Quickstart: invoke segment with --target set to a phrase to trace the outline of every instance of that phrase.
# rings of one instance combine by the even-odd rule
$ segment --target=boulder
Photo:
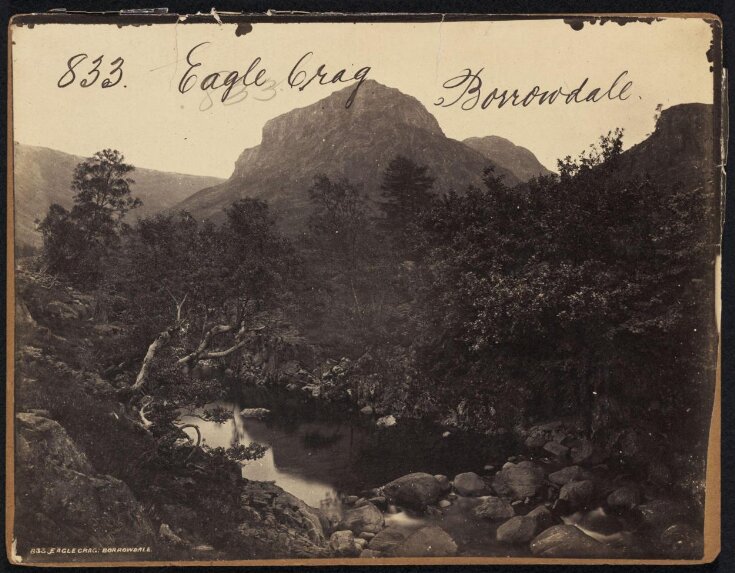
[[[594,456],[595,450],[591,441],[583,437],[582,439],[578,440],[576,444],[571,447],[570,453],[571,461],[575,464],[582,464],[590,462]]]
[[[545,505],[540,505],[534,509],[525,516],[534,520],[536,528],[535,529],[535,535],[550,527],[554,524],[556,520],[550,510]]]
[[[392,415],[388,415],[380,418],[376,421],[376,425],[380,427],[389,427],[396,426],[397,422],[396,418]]]
[[[344,531],[336,531],[331,535],[329,545],[336,556],[343,557],[353,557],[359,555],[361,551],[357,544],[356,545],[353,532],[348,530]]]
[[[509,462],[504,465],[502,470],[495,474],[492,486],[495,492],[503,496],[507,495],[515,499],[523,499],[536,496],[543,487],[544,483],[544,472],[541,467],[529,461],[523,461],[516,464]]]
[[[569,452],[569,448],[557,442],[553,441],[549,441],[543,446],[543,450],[561,459],[566,458]]]
[[[251,418],[262,419],[270,414],[270,410],[263,408],[245,408],[240,411],[240,415],[245,418]]]
[[[389,502],[394,503],[416,509],[422,510],[428,505],[432,505],[436,503],[442,494],[442,489],[440,484],[432,475],[425,473],[413,473],[401,477],[385,485],[382,489],[385,496]]]
[[[582,481],[574,481],[566,483],[561,489],[559,495],[559,500],[566,501],[573,510],[587,506],[591,502],[594,495],[594,483],[590,480],[584,480]]]
[[[558,471],[551,473],[548,477],[549,481],[557,485],[562,486],[571,481],[579,481],[591,479],[591,474],[577,465],[566,467]]]
[[[687,510],[682,505],[669,500],[658,499],[637,506],[636,511],[645,525],[657,528],[665,528],[673,524],[687,515]]]
[[[366,415],[372,415],[374,411],[372,406],[368,405],[367,405],[360,409],[360,413]]]
[[[461,495],[469,497],[475,497],[487,494],[488,492],[488,488],[484,481],[474,472],[467,472],[456,475],[453,481],[455,491]]]
[[[447,476],[439,474],[433,476],[440,485],[442,492],[446,492],[450,491],[452,486],[450,481]]]
[[[578,528],[572,525],[556,525],[547,529],[532,540],[530,547],[533,554],[540,557],[559,558],[570,558],[599,557],[604,556],[605,550],[604,545],[587,535]]]
[[[501,521],[515,516],[515,510],[508,501],[497,497],[489,496],[474,508],[474,513],[479,517],[495,521]]]
[[[392,555],[399,557],[443,557],[456,555],[457,551],[457,546],[451,536],[438,526],[432,525],[420,529],[412,534],[401,543],[393,550]]]
[[[368,501],[380,509],[385,509],[387,506],[387,501],[385,497],[383,496],[376,496],[368,499]]]
[[[510,544],[516,544],[525,543],[531,540],[536,533],[536,521],[532,518],[525,516],[514,516],[497,528],[496,537],[499,542]]]
[[[369,541],[374,538],[376,534],[364,531],[360,533],[358,537],[367,541]]]
[[[344,517],[341,523],[341,528],[350,530],[354,533],[358,535],[363,532],[376,533],[380,532],[384,526],[384,520],[383,515],[377,507],[367,501],[366,504],[347,511],[345,512]]]
[[[25,531],[30,525],[19,518],[18,532],[40,546],[68,546],[79,543],[90,547],[111,546],[138,546],[151,544],[156,535],[142,507],[126,484],[112,476],[98,474],[61,425],[51,419],[31,413],[18,413],[16,417],[16,440],[15,444],[16,466],[16,516],[33,516],[32,530]]]
[[[448,499],[444,499],[439,501],[438,506],[441,508],[446,508],[451,506],[452,505],[451,501],[447,500]]]
[[[631,509],[640,503],[640,496],[638,491],[631,487],[624,486],[616,489],[609,494],[607,498],[607,503],[610,508],[623,509]]]
[[[369,549],[383,553],[389,553],[407,538],[408,533],[396,527],[387,527],[380,532],[373,538],[369,541],[368,547]]]

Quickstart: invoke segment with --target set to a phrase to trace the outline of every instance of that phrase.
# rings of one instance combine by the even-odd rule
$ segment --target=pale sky
[[[114,25],[44,25],[12,29],[13,68],[14,140],[27,144],[43,146],[85,156],[105,147],[119,148],[134,165],[167,171],[228,177],[241,150],[259,144],[264,123],[277,115],[315,102],[348,85],[310,85],[302,92],[288,86],[286,79],[293,65],[308,51],[315,53],[304,68],[313,72],[322,62],[332,74],[345,67],[351,77],[362,66],[371,66],[368,77],[418,98],[436,118],[447,136],[460,140],[472,136],[499,135],[530,149],[548,167],[554,169],[557,158],[578,153],[614,127],[624,127],[626,148],[642,140],[653,130],[655,109],[688,102],[713,103],[713,85],[706,54],[712,38],[711,27],[702,19],[667,19],[652,23],[586,25],[578,32],[559,20],[484,22],[405,23],[254,23],[251,33],[237,37],[234,24],[191,24],[118,27]],[[535,84],[544,89],[574,89],[588,76],[590,85],[606,87],[624,70],[633,83],[628,100],[587,104],[492,108],[466,111],[432,105],[445,93],[442,84],[466,68],[483,69],[483,92],[496,87],[527,93]],[[236,70],[243,74],[258,55],[266,77],[278,83],[274,97],[266,102],[271,92],[251,92],[240,102],[224,106],[213,93],[213,105],[198,88],[182,95],[176,88],[187,67],[183,58],[192,47],[204,41],[211,42],[195,53],[203,65],[196,70],[200,82],[207,73]],[[83,88],[78,85],[98,55],[104,55],[100,68],[106,74],[115,58],[124,57],[122,81],[113,87],[101,89],[103,74],[94,86]],[[65,88],[56,87],[71,56],[84,52],[90,57],[75,68],[77,82]]]

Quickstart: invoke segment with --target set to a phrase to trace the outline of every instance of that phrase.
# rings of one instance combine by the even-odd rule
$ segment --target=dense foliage
[[[117,152],[104,151],[78,167],[73,184],[76,204],[70,213],[54,204],[41,226],[48,269],[106,293],[111,315],[133,327],[132,355],[140,357],[157,333],[175,323],[180,338],[158,367],[163,378],[180,376],[181,356],[194,350],[214,325],[231,325],[214,359],[236,373],[241,354],[222,350],[241,346],[245,332],[264,331],[275,336],[288,328],[300,332],[322,360],[348,357],[354,364],[346,375],[358,396],[381,404],[396,414],[430,416],[475,430],[497,431],[564,414],[578,419],[589,433],[611,447],[627,428],[638,427],[654,441],[675,435],[692,443],[705,437],[708,387],[712,377],[712,317],[707,313],[714,250],[704,229],[713,216],[701,191],[633,175],[621,165],[622,131],[604,136],[587,154],[559,161],[559,173],[511,189],[489,169],[484,173],[484,186],[460,191],[435,188],[430,168],[398,156],[384,173],[382,203],[369,204],[356,181],[318,176],[308,191],[313,208],[303,240],[293,242],[280,233],[266,202],[243,198],[229,207],[223,225],[197,220],[187,213],[157,215],[128,228],[120,223],[121,215],[138,204],[130,196],[128,167]]]

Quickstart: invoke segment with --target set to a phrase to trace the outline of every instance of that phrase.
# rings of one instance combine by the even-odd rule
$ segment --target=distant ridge
[[[472,137],[464,140],[463,143],[476,150],[483,155],[514,174],[516,178],[525,183],[533,178],[553,173],[543,165],[529,149],[516,145],[509,140],[495,135],[482,137]]]
[[[68,208],[73,204],[73,193],[70,187],[74,169],[85,158],[48,148],[21,144],[16,142],[14,146],[14,183],[16,244],[36,246],[41,245],[41,238],[34,221],[43,218],[52,202]],[[203,188],[222,182],[221,178],[165,172],[136,167],[131,176],[136,181],[132,187],[133,195],[143,200],[143,205],[130,213],[127,217],[132,220],[161,212],[173,207],[193,193]]]

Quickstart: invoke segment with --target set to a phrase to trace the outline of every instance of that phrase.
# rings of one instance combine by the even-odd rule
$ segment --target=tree
[[[130,186],[134,181],[126,176],[134,170],[133,166],[125,163],[123,154],[115,150],[104,149],[76,166],[71,185],[74,207],[69,211],[54,203],[39,227],[44,239],[44,255],[48,268],[53,272],[63,274],[81,285],[88,286],[96,284],[102,275],[101,267],[111,250],[118,246],[121,232],[126,228],[122,220],[126,213],[142,204],[140,199],[132,197]]]
[[[358,260],[364,250],[367,221],[366,208],[364,198],[355,186],[344,178],[333,181],[323,174],[318,174],[308,193],[314,209],[308,221],[311,235],[318,248],[329,253],[337,263],[354,270],[359,266]]]
[[[390,163],[383,177],[381,187],[384,200],[380,205],[385,215],[385,228],[394,232],[402,232],[410,224],[415,222],[418,214],[429,206],[434,197],[431,191],[435,178],[428,174],[428,167],[419,165],[402,155],[398,155]]]

